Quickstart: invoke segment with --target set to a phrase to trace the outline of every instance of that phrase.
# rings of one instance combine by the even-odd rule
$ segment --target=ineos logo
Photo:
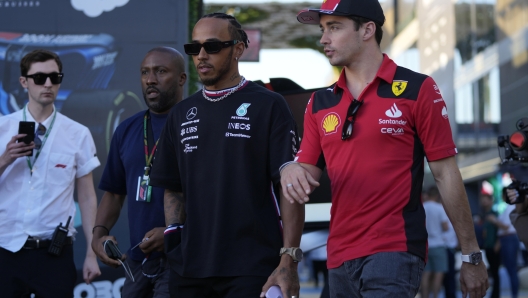
[[[186,115],[186,119],[189,120],[190,120],[196,117],[197,113],[197,109],[198,108],[194,107],[190,109],[189,109]]]

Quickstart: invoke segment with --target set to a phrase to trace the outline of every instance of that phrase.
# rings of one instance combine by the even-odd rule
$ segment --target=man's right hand
[[[291,203],[297,202],[303,204],[309,201],[309,194],[311,194],[315,188],[319,186],[319,182],[315,179],[309,171],[298,163],[292,163],[286,166],[285,166],[281,173],[281,180],[282,190],[285,198]],[[320,176],[321,170],[314,166],[311,166]]]
[[[7,166],[11,164],[18,158],[27,156],[29,151],[33,150],[36,147],[32,141],[29,145],[22,142],[17,142],[17,140],[22,138],[26,136],[26,134],[18,134],[13,136],[6,146],[6,150],[4,152],[0,157],[0,165]]]
[[[94,236],[91,245],[93,250],[99,259],[105,264],[111,267],[116,268],[122,264],[119,261],[109,258],[104,249],[103,245],[104,241],[109,240],[113,241],[116,245],[118,244],[116,239],[115,237],[110,235],[104,236],[99,238]],[[125,255],[123,255],[123,260],[125,257]]]

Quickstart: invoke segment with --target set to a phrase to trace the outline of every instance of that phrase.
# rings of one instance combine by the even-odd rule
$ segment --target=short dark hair
[[[436,186],[432,186],[428,189],[427,193],[430,198],[440,198],[440,193],[437,187]]]
[[[244,42],[246,48],[248,48],[249,39],[246,33],[242,28],[241,24],[237,21],[235,17],[224,13],[220,13],[216,12],[218,13],[213,13],[204,15],[202,18],[214,18],[225,19],[229,21],[229,26],[228,28],[231,38]]]
[[[37,49],[30,52],[23,57],[20,62],[21,76],[26,76],[32,64],[38,62],[45,62],[49,60],[55,60],[58,66],[60,72],[62,72],[62,63],[59,57],[56,53],[47,50],[41,49]]]
[[[365,18],[357,16],[349,16],[347,17],[354,21],[356,31],[358,31],[360,27],[364,24],[368,22],[374,22],[374,23],[376,27],[375,36],[376,42],[380,45],[383,35],[383,31],[381,26],[376,22],[372,20]]]
[[[168,54],[172,57],[173,61],[176,65],[178,69],[176,70],[180,72],[185,72],[185,64],[184,59],[181,53],[175,49],[171,47],[162,46],[158,46],[151,49],[146,53],[149,54],[155,52],[163,53]]]

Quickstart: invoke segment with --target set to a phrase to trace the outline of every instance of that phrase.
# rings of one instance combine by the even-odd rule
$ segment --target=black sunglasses
[[[346,118],[345,122],[343,126],[342,135],[342,140],[346,140],[350,138],[352,134],[353,130],[353,125],[355,121],[355,117],[360,107],[363,103],[363,101],[359,101],[355,99],[354,99],[350,105],[348,109]]]
[[[186,54],[191,55],[198,55],[200,52],[202,47],[204,48],[207,54],[214,54],[219,52],[224,48],[226,48],[234,45],[238,43],[240,41],[236,40],[231,40],[229,41],[212,41],[201,43],[196,43],[184,44],[184,49]]]
[[[142,272],[143,275],[148,278],[154,278],[158,276],[161,273],[163,264],[162,265],[163,260],[160,258],[156,258],[152,260],[149,259],[150,255],[147,255],[142,262],[141,266]]]
[[[38,73],[30,75],[27,75],[24,77],[29,78],[33,78],[35,84],[38,85],[44,85],[48,77],[50,78],[52,84],[60,84],[62,81],[63,77],[63,73],[59,73],[53,72],[55,73],[47,73],[49,74],[43,73]]]

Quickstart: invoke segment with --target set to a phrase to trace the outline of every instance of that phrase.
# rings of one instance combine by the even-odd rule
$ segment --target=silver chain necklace
[[[227,93],[220,97],[216,98],[211,98],[206,95],[205,91],[205,87],[202,88],[202,94],[204,98],[211,102],[216,102],[220,101],[224,99],[238,90],[245,82],[246,81],[244,77],[242,76],[240,81],[238,85],[234,87]]]

